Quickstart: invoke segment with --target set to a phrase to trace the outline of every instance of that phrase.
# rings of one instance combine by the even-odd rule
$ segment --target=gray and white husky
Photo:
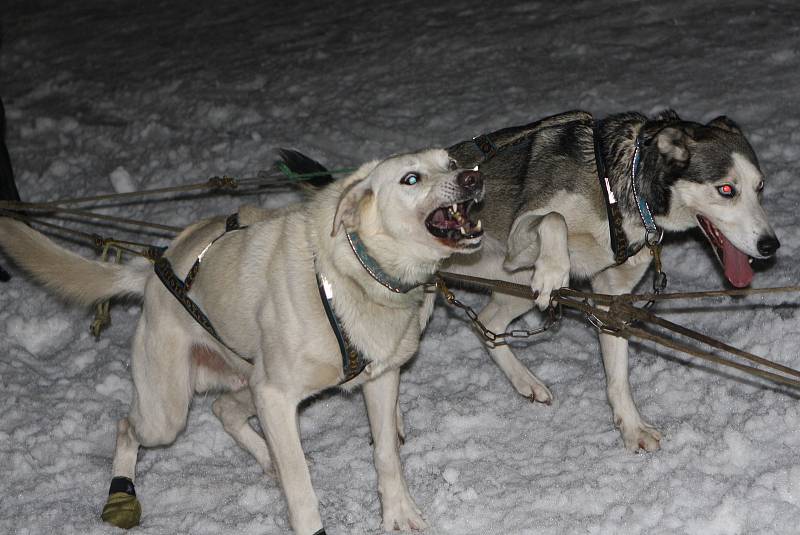
[[[588,112],[572,111],[526,125],[502,130],[451,146],[447,151],[463,168],[479,165],[487,187],[481,217],[486,234],[482,251],[452,259],[446,270],[490,278],[499,278],[527,284],[540,293],[535,305],[542,309],[548,307],[552,290],[568,285],[571,279],[588,279],[594,292],[612,294],[629,293],[642,278],[652,262],[639,205],[644,204],[657,231],[685,231],[699,226],[708,239],[730,283],[738,287],[747,286],[754,277],[750,259],[771,257],[780,245],[760,203],[765,181],[755,153],[737,124],[723,116],[704,124],[681,120],[674,111],[666,111],[651,119],[639,113],[621,113],[596,122]],[[633,400],[628,379],[628,341],[601,332],[600,341],[614,421],[621,432],[627,449],[653,451],[659,448],[660,432],[642,418]],[[516,358],[509,346],[489,347],[489,352],[519,393],[536,401],[548,403],[553,399],[550,390]],[[478,317],[492,331],[503,332],[514,319],[532,309],[531,301],[496,292]],[[628,244],[622,256],[615,256],[610,230],[608,202],[616,204],[622,241]]]

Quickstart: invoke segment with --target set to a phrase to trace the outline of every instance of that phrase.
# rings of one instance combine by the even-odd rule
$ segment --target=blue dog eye
[[[408,185],[414,185],[418,183],[419,179],[418,175],[414,173],[408,173],[408,174],[404,176],[401,180],[401,184]]]

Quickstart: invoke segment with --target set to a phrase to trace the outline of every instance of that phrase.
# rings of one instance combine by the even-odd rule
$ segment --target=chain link
[[[662,249],[661,240],[663,236],[663,231],[653,240],[647,239],[647,245],[654,260],[654,271],[652,283],[653,292],[656,296],[661,294],[667,288],[667,276],[663,269],[661,258],[661,251]],[[604,333],[618,335],[626,326],[635,326],[640,323],[638,320],[630,319],[621,321],[622,327],[611,327],[600,319],[594,314],[586,312],[585,316],[588,322],[596,328]],[[640,308],[643,310],[650,310],[654,305],[656,300],[650,299]],[[585,298],[584,303],[589,304],[589,300]]]
[[[491,347],[495,347],[508,344],[510,340],[517,340],[528,339],[545,332],[562,319],[562,310],[560,305],[555,305],[552,301],[547,310],[548,315],[541,327],[532,330],[524,329],[517,329],[500,333],[496,333],[485,326],[479,319],[478,315],[473,308],[458,300],[441,277],[437,277],[435,285],[437,289],[449,304],[464,311],[478,333],[487,343]]]

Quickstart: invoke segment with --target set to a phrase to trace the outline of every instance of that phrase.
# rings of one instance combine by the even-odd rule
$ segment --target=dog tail
[[[139,295],[143,293],[145,282],[152,272],[149,263],[143,259],[124,265],[90,260],[59,246],[39,232],[16,220],[8,218],[0,218],[0,248],[22,268],[55,293],[71,301],[87,305],[119,295]]]
[[[290,149],[279,149],[278,152],[281,160],[279,163],[280,167],[284,167],[294,174],[316,174],[317,176],[299,182],[300,185],[312,189],[318,189],[326,186],[334,181],[333,177],[325,166],[313,159],[298,151]]]

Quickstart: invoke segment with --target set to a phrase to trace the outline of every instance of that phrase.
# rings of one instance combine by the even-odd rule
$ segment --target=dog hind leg
[[[269,451],[264,438],[253,429],[248,422],[249,418],[256,415],[256,409],[252,400],[252,394],[248,388],[244,388],[238,391],[226,393],[217,398],[212,406],[212,410],[222,424],[224,429],[232,436],[239,446],[254,456],[267,475],[275,475],[270,459]]]
[[[115,454],[112,469],[113,478],[109,494],[101,515],[102,520],[120,528],[127,529],[137,526],[140,522],[141,512],[141,505],[136,497],[134,488],[135,470],[138,455],[139,443],[133,433],[127,418],[121,418],[117,424],[117,434]]]
[[[403,474],[399,454],[397,414],[397,406],[399,387],[399,369],[392,369],[362,386],[374,442],[374,461],[378,477],[378,484],[382,507],[383,529],[387,531],[400,530],[404,531],[425,529],[426,525],[421,513],[410,494]]]
[[[633,399],[629,382],[628,341],[623,338],[600,332],[599,337],[607,383],[607,393],[609,402],[612,408],[614,423],[620,429],[626,448],[632,451],[644,450],[650,452],[657,450],[662,436],[658,430],[643,419],[638,410]],[[636,259],[647,258],[649,253],[645,250],[627,263],[604,271],[595,276],[592,282],[592,289],[598,293],[618,294],[630,292],[646,271],[649,262],[636,262]]]
[[[134,394],[129,415],[118,423],[116,448],[112,471],[111,491],[101,516],[103,520],[118,527],[129,528],[139,524],[141,509],[134,490],[135,468],[139,446],[152,447],[170,445],[185,426],[192,394],[191,373],[189,353],[190,341],[188,335],[168,321],[146,321],[147,308],[139,323],[133,342],[132,363]]]

